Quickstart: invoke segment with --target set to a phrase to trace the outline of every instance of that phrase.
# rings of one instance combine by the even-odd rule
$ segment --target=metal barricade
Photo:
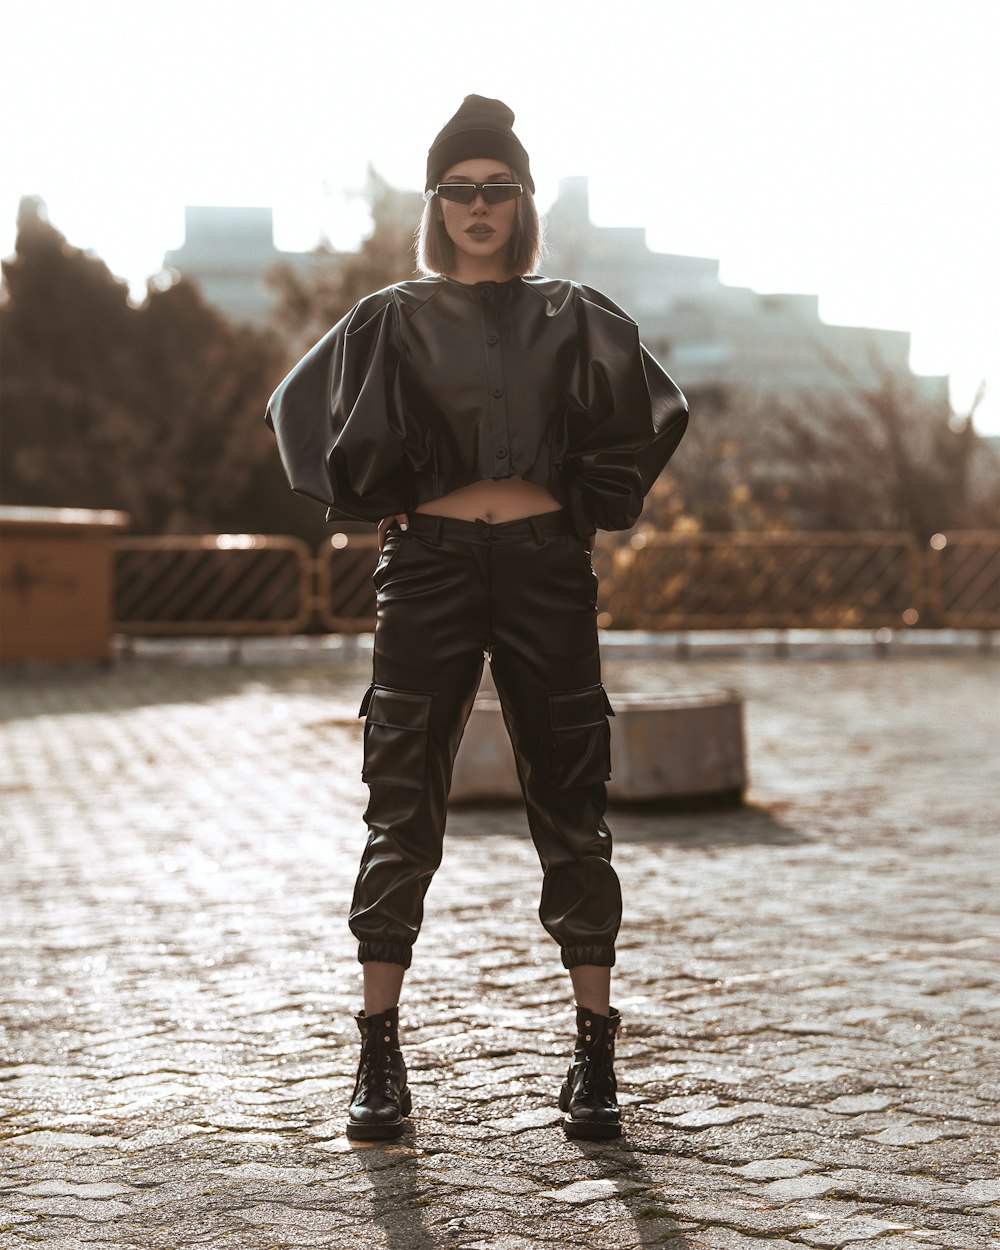
[[[306,543],[294,537],[247,534],[216,534],[195,536],[127,537],[115,541],[113,576],[115,631],[137,635],[205,635],[294,634],[307,627],[313,610],[312,580],[313,557]]]
[[[868,628],[912,626],[920,620],[924,602],[921,553],[917,541],[905,532],[635,534],[627,546],[617,548],[601,586],[607,608],[600,623],[618,628],[672,629],[775,628]]]
[[[320,545],[316,554],[316,611],[321,624],[330,632],[350,633],[371,632],[375,626],[376,596],[372,575],[378,561],[377,533],[370,534],[335,533]]]
[[[1000,532],[967,530],[939,533],[932,536],[927,549],[928,575],[928,594],[934,624],[942,627],[988,629],[1000,629]]]
[[[962,531],[934,536],[925,551],[911,534],[895,532],[636,533],[620,546],[598,534],[592,561],[599,578],[598,623],[604,627],[667,630],[942,627],[1000,629],[1000,531]],[[127,634],[291,634],[319,627],[326,632],[357,633],[374,630],[376,602],[372,573],[378,560],[377,535],[334,533],[312,554],[304,542],[293,537],[241,534],[117,539],[114,543],[114,629]]]

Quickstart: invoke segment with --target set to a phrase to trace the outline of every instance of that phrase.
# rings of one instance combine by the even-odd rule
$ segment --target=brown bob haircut
[[[543,226],[532,196],[526,185],[517,200],[513,234],[508,246],[511,266],[516,275],[535,273],[545,253]],[[449,275],[455,268],[455,248],[436,212],[436,196],[426,202],[419,225],[415,233],[417,270],[426,276]],[[519,172],[514,166],[508,165],[514,182],[523,181]]]

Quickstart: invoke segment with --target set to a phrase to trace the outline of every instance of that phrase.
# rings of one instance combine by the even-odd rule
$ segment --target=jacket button
[[[496,451],[497,458],[504,458],[507,453],[507,449],[504,447],[498,447]]]
[[[500,386],[496,386],[492,392],[493,396],[498,398],[503,396],[504,392],[504,388]]]
[[[489,335],[488,335],[486,340],[487,344],[492,346],[497,344],[499,340],[499,336],[494,333]]]

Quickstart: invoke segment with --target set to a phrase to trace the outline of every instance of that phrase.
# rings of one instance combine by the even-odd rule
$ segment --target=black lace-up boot
[[[577,1034],[574,1056],[559,1096],[559,1109],[567,1113],[562,1122],[567,1137],[605,1139],[619,1136],[621,1131],[620,1110],[616,1101],[617,1085],[613,1066],[616,1035],[621,1019],[620,1014],[614,1006],[606,1016],[577,1005],[576,1012]]]
[[[380,1013],[366,1017],[364,1010],[355,1015],[362,1037],[362,1047],[346,1132],[348,1138],[368,1140],[398,1137],[406,1128],[402,1117],[410,1115],[412,1101],[407,1082],[407,1073],[398,1038],[398,1004]]]

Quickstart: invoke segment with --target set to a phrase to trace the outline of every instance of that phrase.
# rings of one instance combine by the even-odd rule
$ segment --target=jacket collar
[[[553,278],[542,275],[519,275],[502,282],[481,282],[473,284],[462,283],[443,274],[395,283],[391,288],[405,314],[411,315],[437,296],[446,293],[458,298],[478,299],[480,288],[488,285],[494,287],[497,292],[515,300],[526,295],[540,297],[548,303],[550,314],[559,312],[571,297],[575,284],[567,279]]]

